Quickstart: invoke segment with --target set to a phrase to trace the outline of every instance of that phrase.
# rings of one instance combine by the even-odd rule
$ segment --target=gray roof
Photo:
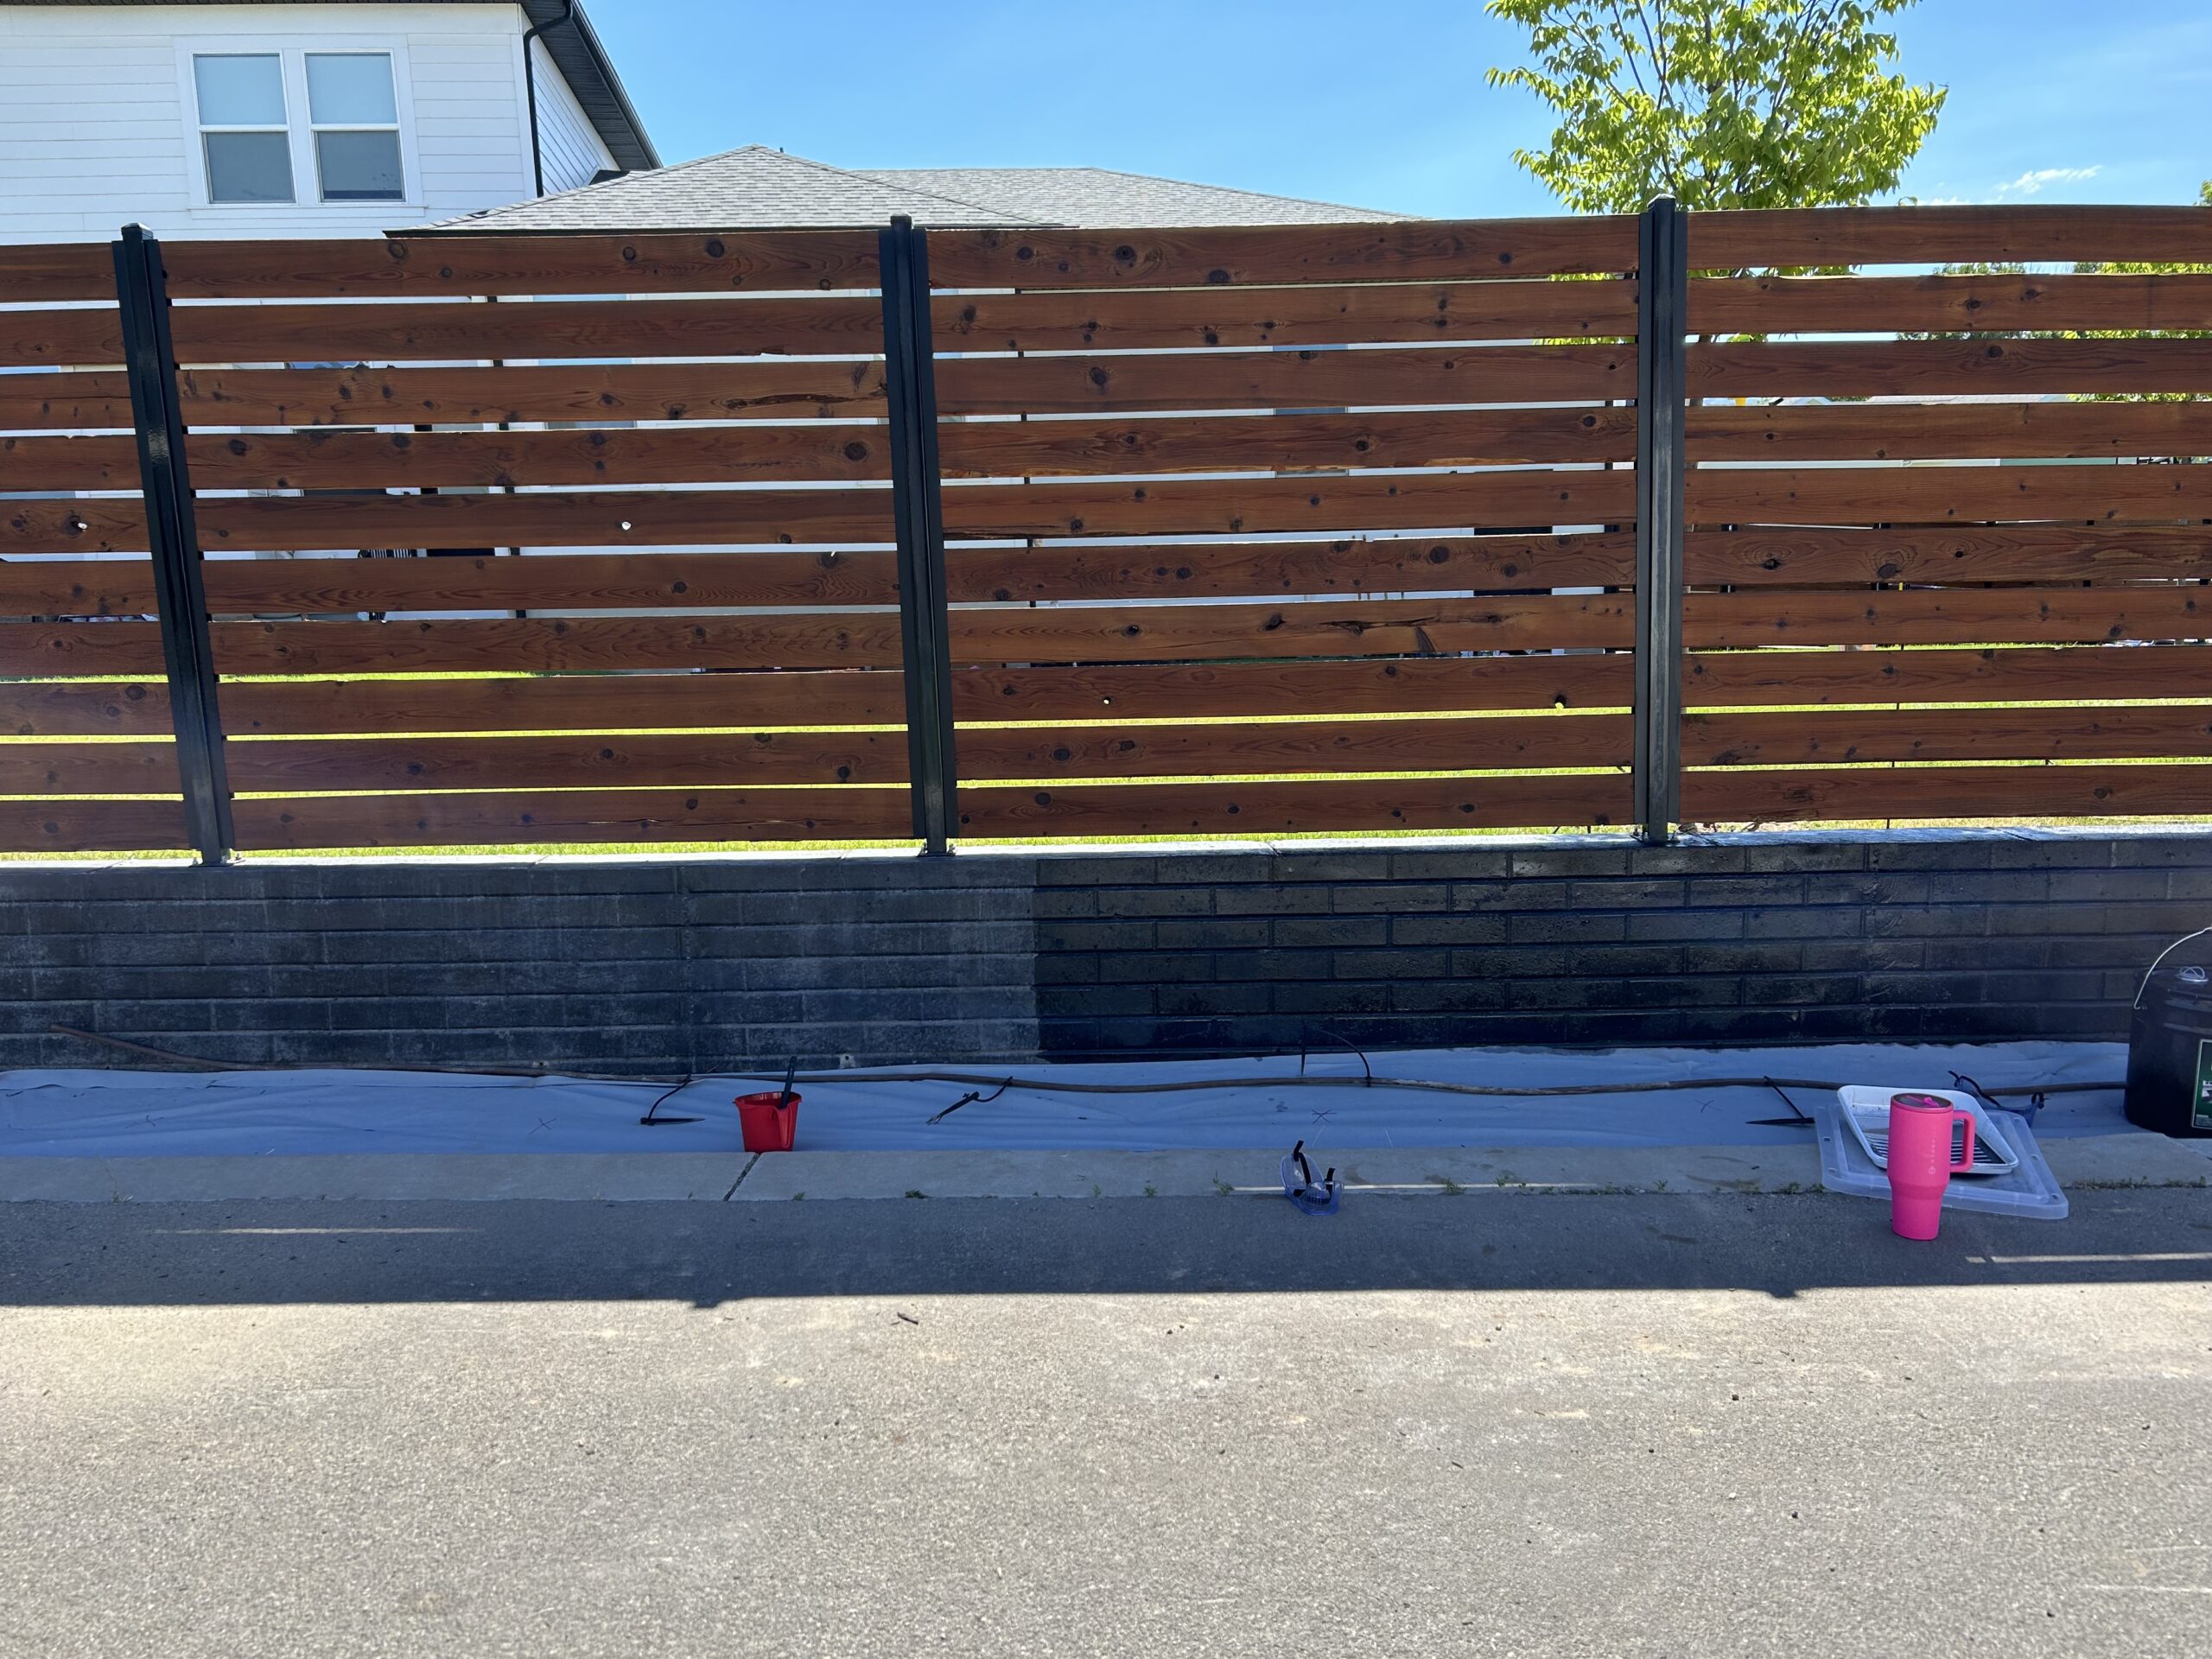
[[[660,160],[613,65],[583,10],[582,0],[575,0],[574,28],[553,28],[539,38],[620,168],[657,168]],[[207,0],[0,0],[0,5],[179,5],[205,3]],[[515,0],[534,27],[560,22],[570,9],[564,0]],[[382,0],[307,0],[311,4],[382,3]],[[260,4],[300,3],[302,0],[227,0],[228,3]],[[410,0],[410,3],[470,3],[473,0]]]
[[[1091,168],[847,169],[755,145],[539,200],[487,210],[425,229],[457,232],[613,231],[625,232],[880,226],[893,214],[905,214],[925,227],[1094,226],[1121,227],[1388,221],[1402,215]]]
[[[626,232],[762,228],[836,228],[879,226],[893,214],[906,213],[919,223],[940,226],[1007,225],[1007,216],[980,205],[957,201],[916,188],[849,172],[760,145],[627,176],[537,200],[482,211],[428,229],[486,232],[618,231]]]
[[[1400,221],[1408,215],[1096,168],[906,168],[869,169],[873,176],[1051,221],[1121,227]]]

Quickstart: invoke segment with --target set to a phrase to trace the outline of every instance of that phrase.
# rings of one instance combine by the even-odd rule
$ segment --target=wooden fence
[[[116,258],[106,247],[0,248],[0,849],[60,851],[830,841],[1582,827],[1635,823],[1638,722],[1694,823],[2196,814],[2212,805],[2212,404],[2141,399],[2212,392],[2212,273],[1768,276],[1776,270],[2095,260],[2212,264],[2212,210],[1978,207],[1694,215],[1671,313],[1641,274],[1635,218],[1124,232],[854,232],[174,244],[156,251],[172,355],[133,389]],[[1638,402],[1663,315],[1687,320],[1688,398]],[[1639,646],[1664,688],[1677,653],[1683,711],[1637,687]],[[205,587],[205,615],[156,596],[188,564]],[[194,716],[194,651],[212,663],[213,725]],[[212,790],[230,804],[221,847],[191,806]],[[903,291],[928,337],[902,353],[896,307]],[[180,454],[157,441],[164,396],[183,429]],[[1639,440],[1689,464],[1637,469]],[[931,779],[952,804],[949,824],[922,810]]]
[[[1932,274],[1778,277],[1703,274],[1691,283],[1688,453],[1683,808],[1693,821],[2024,818],[2197,814],[2212,807],[2212,402],[2141,400],[2212,395],[2212,340],[2173,335],[2212,327],[2212,210],[2062,207],[1846,211],[1692,217],[1692,264],[1708,272],[1777,266],[2170,262],[2202,264],[2202,272]]]

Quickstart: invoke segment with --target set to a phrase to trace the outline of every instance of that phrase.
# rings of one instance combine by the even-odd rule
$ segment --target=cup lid
[[[1891,1095],[1891,1104],[1893,1109],[1900,1107],[1914,1110],[1939,1110],[1947,1112],[1954,1109],[1951,1103],[1942,1096],[1923,1092],[1901,1092]]]

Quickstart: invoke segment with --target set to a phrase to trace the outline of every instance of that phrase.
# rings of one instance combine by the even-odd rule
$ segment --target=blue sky
[[[1091,164],[1426,215],[1471,217],[1554,211],[1551,198],[1511,163],[1514,147],[1540,143],[1550,127],[1532,99],[1487,87],[1484,70],[1514,59],[1522,36],[1484,16],[1479,0],[965,0],[949,7],[865,0],[793,5],[755,0],[593,0],[588,8],[664,157],[672,161],[759,142],[846,167]],[[1905,178],[1904,191],[1924,200],[2187,201],[2212,172],[2212,0],[1927,0],[1897,23],[1905,71],[1951,88],[1943,120]]]

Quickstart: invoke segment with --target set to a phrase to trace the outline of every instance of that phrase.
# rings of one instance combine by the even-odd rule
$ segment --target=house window
[[[394,202],[408,199],[394,54],[373,50],[319,51],[293,48],[264,52],[195,53],[190,58],[207,199],[213,205],[294,203],[302,197],[327,203]]]
[[[398,120],[391,56],[381,53],[309,53],[304,55],[309,111],[321,198],[329,201],[400,200],[404,195]]]
[[[283,63],[278,54],[197,55],[193,63],[210,200],[219,203],[290,203],[295,199]]]

